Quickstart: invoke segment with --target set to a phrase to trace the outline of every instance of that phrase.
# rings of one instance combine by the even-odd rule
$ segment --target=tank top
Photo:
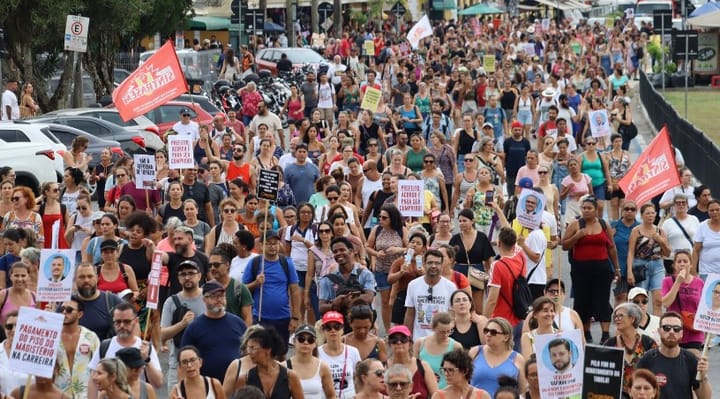
[[[426,154],[426,150],[424,149],[417,153],[410,149],[406,152],[407,162],[406,166],[414,172],[420,172],[423,168],[423,159]]]
[[[653,260],[660,259],[661,255],[661,248],[658,242],[651,237],[644,236],[640,233],[635,246],[634,250],[634,254],[635,258],[645,260]],[[656,232],[660,229],[656,227]]]
[[[279,373],[270,396],[264,396],[268,399],[286,399],[291,397],[290,386],[288,376],[287,368],[280,366]],[[257,366],[248,371],[246,381],[248,386],[254,386],[260,389],[264,394],[265,392],[259,377]]]
[[[492,398],[499,386],[498,377],[505,375],[517,379],[519,375],[519,370],[514,361],[518,353],[513,350],[505,361],[495,367],[491,367],[487,362],[483,353],[484,347],[480,347],[477,355],[473,362],[474,368],[470,384],[475,387],[486,390]]]
[[[0,295],[5,295],[4,303],[0,309],[0,322],[4,323],[7,316],[11,311],[19,310],[19,306],[14,304],[10,296],[10,288],[0,291]],[[32,298],[31,302],[30,307],[35,307],[36,303],[35,294],[31,292],[31,298]]]
[[[184,212],[184,208],[181,202],[180,208],[172,208],[172,207],[169,201],[161,209],[160,207],[161,212],[160,213],[162,217],[163,225],[167,223],[168,219],[172,217],[176,217],[183,221],[186,219]]]
[[[197,163],[199,164],[203,163],[201,161],[203,157],[207,157],[207,153],[204,148],[203,149],[200,145],[199,139],[195,145],[193,151],[194,158]]]
[[[468,191],[471,188],[477,183],[477,175],[475,180],[470,181],[466,179],[466,175],[464,172],[460,181],[459,191],[458,204],[459,205],[463,204]]]
[[[629,157],[624,150],[622,155],[619,160],[613,156],[611,151],[608,164],[610,175],[613,179],[619,180],[621,178],[626,174],[629,169],[630,165],[630,161]]]
[[[438,355],[434,355],[427,352],[425,346],[425,342],[424,340],[417,358],[425,361],[432,369],[435,375],[438,380],[438,385],[439,389],[443,389],[447,386],[447,382],[444,373],[440,369],[442,366],[442,359],[445,353],[452,351],[455,343],[454,339],[450,339],[447,347],[443,353]]]
[[[476,346],[481,345],[478,328],[476,323],[471,322],[468,330],[463,333],[460,332],[457,327],[457,325],[450,336],[452,339],[458,342],[465,348],[471,348]]]
[[[428,177],[421,175],[425,185],[425,190],[431,192],[437,201],[440,202],[441,200],[441,193],[438,176],[436,175]]]
[[[249,184],[251,180],[250,179],[250,163],[247,162],[240,166],[235,165],[233,162],[229,162],[227,167],[227,171],[226,178],[228,182],[236,178],[240,177],[242,181]]]
[[[484,191],[476,190],[473,199],[472,209],[475,216],[474,221],[477,226],[488,226],[491,224],[494,213],[494,209],[490,206],[485,205],[486,192]]]
[[[404,247],[402,237],[396,231],[388,229],[383,229],[379,226],[376,231],[375,244],[375,250],[378,251],[385,250],[391,247]],[[387,255],[377,257],[376,272],[388,273],[393,262],[397,259],[401,257],[401,255]]]
[[[302,119],[304,115],[302,111],[300,111],[302,105],[300,97],[294,100],[291,98],[288,102],[288,119],[297,121]]]
[[[129,288],[123,276],[123,272],[122,271],[125,266],[121,263],[119,266],[120,269],[115,280],[109,281],[105,279],[101,272],[98,272],[98,280],[97,287],[99,290],[111,292],[116,294],[121,292],[124,290]]]
[[[473,129],[472,135],[468,134],[464,129],[459,132],[458,143],[458,157],[459,157],[472,152],[472,148],[475,142],[476,133]]]
[[[92,220],[94,217],[92,214],[86,217],[79,213],[77,213],[71,220],[71,225],[78,225],[84,228],[92,227]],[[76,231],[73,236],[73,240],[70,244],[70,248],[80,250],[82,246],[84,239],[88,237],[87,233],[83,231]]]
[[[512,110],[514,107],[515,100],[517,96],[516,94],[513,90],[507,91],[503,90],[500,99],[500,104],[502,108],[508,110]]]
[[[584,153],[582,156],[582,172],[590,176],[591,180],[591,185],[594,187],[605,184],[605,178],[603,170],[602,162],[599,153],[595,161],[589,161]]]
[[[554,317],[554,322],[558,327],[558,328],[566,331],[573,328],[572,309],[570,308],[564,307],[560,313],[556,313]]]
[[[418,118],[415,107],[414,106],[409,110],[405,110],[405,107],[400,107],[399,109],[401,116],[410,119],[416,119]],[[418,127],[417,123],[413,122],[404,122],[404,128],[407,129],[418,129]]]
[[[418,95],[415,98],[415,103],[414,101],[415,106],[417,106],[420,111],[424,116],[429,114],[431,110],[430,101],[430,97],[428,94],[426,97],[422,97]]]
[[[49,214],[45,213],[41,215],[43,226],[43,233],[46,238],[43,243],[43,247],[47,249],[51,248],[52,242],[52,227],[55,222],[59,220],[60,224],[58,242],[58,249],[67,249],[69,248],[64,236],[66,229],[65,223],[65,219],[62,214]]]
[[[300,379],[301,384],[305,399],[322,399],[325,397],[320,374],[321,362],[322,361],[318,361],[318,365],[315,374],[311,378],[307,379]],[[289,358],[286,362],[287,369],[293,369],[292,364]]]
[[[120,263],[129,265],[133,270],[138,281],[147,279],[151,268],[151,264],[146,255],[146,248],[142,246],[136,249],[132,249],[127,245],[123,245],[120,252],[118,259]]]
[[[531,104],[532,100],[530,97],[523,99],[522,95],[518,101],[518,112],[525,111],[531,111]]]
[[[215,399],[215,394],[213,386],[210,377],[204,377],[204,382],[205,390],[206,394],[204,399]],[[187,397],[185,387],[185,383],[184,379],[180,381],[180,392],[183,397]],[[142,395],[142,391],[145,383],[141,383],[141,397]],[[262,390],[262,387],[259,388]]]
[[[546,203],[545,208],[548,212],[553,213],[555,202],[557,200],[555,197],[555,193],[554,186],[552,185],[549,185],[545,186],[541,186],[542,189],[546,199]]]

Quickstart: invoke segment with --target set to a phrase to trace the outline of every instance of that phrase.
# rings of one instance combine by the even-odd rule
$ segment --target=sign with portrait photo
[[[609,121],[608,114],[606,109],[597,110],[589,112],[590,128],[592,137],[600,137],[609,136],[611,133],[611,129]]]
[[[74,262],[77,250],[73,249],[66,249],[62,250],[54,249],[42,249],[38,273],[38,284],[36,300],[40,302],[61,302],[70,300],[72,294],[75,266]]]
[[[524,188],[521,192],[517,203],[516,212],[516,217],[521,226],[534,230],[539,228],[541,223],[546,201],[544,194],[531,189]]]
[[[576,329],[558,333],[537,335],[534,344],[534,350],[537,355],[538,375],[541,399],[571,398],[580,398],[583,382],[584,346],[580,329]]]
[[[720,333],[720,274],[708,274],[705,282],[700,300],[695,316],[693,327],[697,330],[719,335]]]

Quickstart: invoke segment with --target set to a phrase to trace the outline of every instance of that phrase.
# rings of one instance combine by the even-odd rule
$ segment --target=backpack
[[[604,219],[600,218],[598,218],[599,221],[601,225],[603,232],[604,230],[607,234],[608,227]],[[586,226],[586,222],[584,218],[581,217],[577,219],[578,221],[579,229],[583,228]],[[568,256],[568,260],[571,264],[573,261],[573,247],[571,247],[567,252]]]
[[[255,279],[259,272],[260,265],[261,261],[261,256],[255,256],[251,261],[250,268],[252,279],[251,281]],[[281,255],[279,257],[279,261],[283,269],[287,279],[289,284],[290,278],[289,265],[286,257]]]
[[[502,290],[499,291],[504,300],[510,305],[514,315],[523,321],[531,309],[533,298],[528,284],[528,280],[532,273],[527,278],[520,273],[516,277],[513,273],[511,267],[501,259],[497,261],[505,265],[513,278],[512,294],[513,302],[511,302],[502,294]],[[525,263],[524,256],[522,256],[523,266]],[[534,271],[540,266],[537,266],[532,270]]]
[[[389,57],[389,51],[388,47],[384,47],[379,54],[377,58],[377,63],[382,64],[386,63],[386,62]]]
[[[311,223],[309,227],[311,229],[312,233],[312,239],[310,240],[314,241],[317,240],[318,232],[318,227],[316,223]],[[292,226],[291,226],[289,234],[290,237],[292,242],[292,237],[296,231],[299,231],[299,226],[300,225],[296,224]],[[305,234],[308,231],[306,230]],[[305,235],[302,236],[305,237]]]
[[[181,321],[185,314],[190,310],[184,303],[180,302],[179,298],[177,294],[171,296],[172,299],[175,306],[175,310],[173,312],[171,321],[172,325],[176,324]],[[173,342],[176,348],[180,348],[181,344],[182,336],[185,330],[184,328],[176,334],[173,338]],[[102,358],[102,351],[101,356]]]
[[[357,275],[353,273],[351,273],[347,281],[345,280],[339,275],[335,273],[331,273],[324,276],[331,280],[337,287],[335,290],[335,294],[336,296],[348,294],[352,292],[363,292],[364,288],[360,282]]]

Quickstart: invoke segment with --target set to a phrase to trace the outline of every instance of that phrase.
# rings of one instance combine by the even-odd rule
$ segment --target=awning
[[[188,21],[188,30],[220,31],[228,30],[231,24],[229,18],[218,17],[212,16],[196,16]]]
[[[469,7],[458,13],[461,15],[473,15],[496,14],[500,14],[505,12],[500,9],[490,5],[484,3],[480,3]]]
[[[455,0],[433,0],[432,3],[432,8],[435,10],[452,10],[457,8],[457,6]]]

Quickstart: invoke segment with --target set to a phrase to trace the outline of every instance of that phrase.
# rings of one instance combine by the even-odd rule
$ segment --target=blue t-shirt
[[[503,150],[505,154],[505,163],[506,161],[505,169],[508,177],[516,177],[519,169],[526,164],[526,158],[527,152],[531,150],[531,145],[527,139],[522,138],[519,142],[512,138],[509,138],[503,141]]]
[[[21,261],[21,258],[14,255],[10,253],[6,253],[6,254],[0,257],[0,271],[4,271],[6,274],[6,287],[11,287],[12,283],[10,277],[10,269],[12,265],[16,262]]]
[[[99,297],[90,301],[83,301],[84,309],[83,315],[79,321],[80,325],[94,332],[100,340],[113,337],[115,333],[113,325],[111,310],[118,304],[122,302],[122,299],[113,293],[101,291]]]
[[[362,269],[355,265],[350,275],[355,275],[358,277],[358,281],[366,292],[368,290],[375,292],[376,286],[376,282],[373,274],[368,269],[362,268]],[[327,277],[325,277],[320,280],[319,295],[319,299],[323,301],[331,301],[335,299],[336,295],[335,283]],[[338,271],[333,273],[342,277],[341,273]]]
[[[640,224],[636,219],[628,228],[620,219],[611,223],[612,228],[615,229],[614,239],[614,243],[616,247],[622,276],[626,276],[627,264],[626,266],[629,246],[629,238],[633,228]]]
[[[291,258],[286,258],[288,263],[288,268],[289,280],[279,260],[271,261],[265,260],[265,282],[263,285],[263,303],[262,318],[270,320],[281,320],[291,318],[290,298],[288,290],[289,285],[293,284],[297,285],[299,281],[295,267]],[[242,282],[247,285],[254,281],[256,277],[252,272],[252,267],[253,261],[251,260],[246,267],[242,278]],[[253,315],[257,317],[259,304],[260,288],[258,285],[253,292]],[[257,262],[262,262],[262,256],[257,256]],[[259,275],[261,269],[260,264],[257,272]]]
[[[504,134],[503,123],[506,119],[505,113],[503,109],[498,105],[494,108],[486,107],[484,113],[485,118],[485,122],[489,122],[493,125],[494,137],[497,139],[503,137]]]
[[[294,193],[295,197],[297,203],[305,202],[309,200],[310,196],[315,193],[314,184],[317,179],[319,179],[320,175],[318,167],[311,162],[307,161],[304,165],[299,165],[294,163],[287,165],[284,171],[284,180],[286,184],[289,184]]]
[[[203,359],[203,364],[201,370],[201,375],[216,378],[221,381],[224,379],[226,371],[231,362],[240,357],[240,347],[242,338],[247,328],[243,320],[239,317],[229,312],[219,319],[209,318],[204,314],[194,319],[187,327],[182,337],[181,346],[192,345],[198,348]]]

